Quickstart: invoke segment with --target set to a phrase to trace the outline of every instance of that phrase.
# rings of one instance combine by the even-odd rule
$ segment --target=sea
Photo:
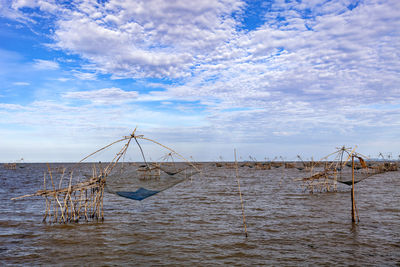
[[[310,192],[302,187],[302,182],[295,179],[308,176],[306,171],[295,168],[278,167],[267,170],[261,170],[244,165],[239,166],[237,176],[236,169],[209,162],[199,164],[202,172],[167,190],[141,201],[137,201],[106,193],[104,197],[104,221],[97,221],[73,223],[42,223],[46,203],[43,197],[31,197],[14,200],[10,198],[32,193],[43,188],[43,178],[47,168],[46,164],[23,163],[13,170],[0,167],[0,266],[201,266],[400,266],[400,171],[395,171],[374,175],[356,184],[355,197],[359,218],[359,223],[353,223],[351,215],[351,187],[340,183],[336,192]],[[63,167],[69,164],[56,163],[51,167]]]

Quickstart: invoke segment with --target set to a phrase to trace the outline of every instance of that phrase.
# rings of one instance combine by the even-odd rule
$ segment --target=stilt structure
[[[322,192],[337,191],[337,182],[352,186],[351,187],[351,215],[353,223],[359,223],[359,218],[356,204],[355,193],[355,184],[371,176],[381,173],[398,170],[397,163],[391,162],[369,162],[369,165],[364,159],[367,157],[355,152],[355,149],[347,148],[343,146],[333,153],[323,158],[315,168],[311,168],[309,177],[294,179],[297,181],[301,181],[303,189],[311,193],[318,192]],[[329,162],[328,158],[334,156],[333,160]]]
[[[200,171],[191,163],[187,161],[179,154],[173,150],[153,140],[146,138],[141,135],[135,135],[136,128],[132,134],[114,142],[90,154],[77,163],[70,171],[69,182],[64,177],[66,172],[64,167],[62,173],[56,172],[48,165],[48,169],[43,178],[43,189],[39,190],[35,193],[14,198],[11,200],[15,200],[27,197],[40,196],[45,197],[45,209],[43,222],[57,223],[62,223],[77,222],[81,220],[90,221],[94,221],[104,220],[103,198],[105,191],[127,198],[137,200],[142,200],[171,187]],[[188,167],[183,169],[169,168],[153,163],[148,163],[145,158],[142,148],[139,143],[138,139],[148,140],[168,150],[170,156],[177,155],[186,161],[196,171],[188,172]],[[123,141],[127,141],[111,161],[105,164],[99,163],[93,165],[91,174],[80,174],[78,166],[86,160],[101,151]],[[132,165],[133,164],[120,162],[125,157],[128,147],[133,139],[138,146],[145,163],[137,168]],[[55,185],[58,181],[58,187]]]
[[[17,164],[15,163],[4,163],[3,165],[4,169],[12,170],[16,170],[17,166]]]
[[[309,177],[295,179],[295,181],[301,181],[303,190],[313,193],[318,192],[326,192],[337,191],[337,182],[349,185],[353,184],[352,180],[354,175],[354,183],[357,183],[371,176],[388,171],[397,170],[397,164],[395,167],[392,163],[367,164],[366,159],[367,157],[355,152],[355,149],[347,148],[343,146],[333,153],[323,158],[318,162],[313,163],[309,171]],[[353,163],[348,161],[353,159],[358,159]]]

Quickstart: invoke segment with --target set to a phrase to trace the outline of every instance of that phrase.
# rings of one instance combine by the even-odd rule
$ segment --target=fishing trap
[[[84,221],[104,221],[104,193],[110,193],[125,198],[140,201],[168,189],[200,172],[198,168],[174,150],[158,142],[140,135],[136,135],[136,128],[130,136],[126,136],[92,153],[70,167],[51,168],[49,164],[43,178],[43,188],[35,193],[13,198],[15,200],[27,197],[40,196],[45,198],[45,208],[43,222],[58,223],[66,223]],[[142,146],[142,142],[154,144],[163,155],[156,161],[148,161]],[[113,149],[117,151],[110,161],[102,162],[96,160],[96,156]],[[129,161],[131,152],[135,152],[141,156],[141,161]]]

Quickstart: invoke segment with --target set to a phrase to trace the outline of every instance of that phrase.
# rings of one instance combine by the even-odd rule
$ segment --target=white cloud
[[[90,91],[86,91],[68,92],[62,95],[65,98],[81,100],[87,100],[92,102],[95,104],[108,105],[119,104],[131,101],[138,98],[138,92],[134,91],[129,91],[129,92],[122,90],[118,88],[105,88],[103,89]]]
[[[35,60],[33,65],[35,69],[42,70],[55,70],[59,69],[59,64],[57,62],[48,60],[36,59]]]
[[[27,82],[26,82],[14,82],[13,85],[20,86],[27,86],[31,84]]]
[[[0,109],[9,110],[14,110],[12,111],[18,110],[23,111],[27,109],[23,106],[18,104],[14,104],[0,103]]]
[[[400,68],[399,55],[395,53],[399,43],[400,12],[391,10],[396,3],[392,1],[388,4],[379,4],[361,5],[352,11],[343,9],[343,5],[337,10],[332,11],[335,15],[327,14],[325,10],[318,12],[315,18],[310,21],[314,30],[310,31],[300,27],[290,27],[293,21],[282,27],[268,24],[220,47],[218,53],[219,57],[211,57],[208,64],[198,67],[193,78],[188,80],[182,87],[173,88],[169,91],[177,96],[186,95],[200,99],[208,95],[226,102],[228,98],[234,98],[244,106],[250,105],[255,101],[249,101],[252,95],[268,105],[268,98],[274,101],[279,97],[283,100],[290,98],[301,99],[327,110],[336,109],[340,99],[353,98],[352,102],[355,106],[373,101],[385,101],[395,94],[398,87],[399,77],[394,70]],[[226,66],[215,71],[207,65]],[[391,14],[385,20],[383,15],[386,11]],[[365,29],[364,21],[366,21],[372,26]],[[377,14],[373,10],[382,10]],[[386,94],[382,94],[381,90],[385,90]],[[293,22],[298,25],[300,20]],[[317,91],[320,96],[314,96]],[[280,8],[287,8],[286,4]]]
[[[61,78],[57,78],[58,81],[62,82],[66,82],[70,80],[70,78],[66,78],[62,77]]]
[[[56,47],[78,54],[94,63],[103,71],[121,77],[183,77],[190,74],[190,67],[194,66],[197,60],[235,36],[235,27],[237,23],[230,17],[231,13],[240,9],[243,4],[239,1],[229,0],[219,1],[215,0],[190,3],[182,0],[173,2],[156,0],[148,1],[122,1],[115,0],[100,4],[89,1],[82,1],[73,12],[66,10],[60,14],[55,33]]]
[[[73,76],[81,80],[96,80],[97,76],[97,74],[95,73],[88,72],[76,71],[72,71]]]
[[[281,132],[272,132],[273,135],[280,136],[287,136],[296,135],[300,133],[298,132],[289,132],[283,131]]]
[[[38,8],[42,11],[49,12],[55,12],[57,8],[56,2],[53,0],[13,0],[11,6],[14,10],[18,10],[24,8],[32,8],[30,9]]]
[[[194,124],[199,125],[204,125],[204,118],[200,115],[175,112],[155,111],[140,105],[125,105],[121,103],[111,106],[105,104],[99,105],[86,104],[78,105],[65,102],[61,100],[57,101],[35,101],[24,106],[12,104],[6,104],[0,103],[0,124],[15,125],[23,131],[27,129],[38,138],[39,132],[44,143],[53,138],[59,138],[61,137],[73,140],[63,140],[66,142],[71,142],[75,145],[80,142],[83,144],[86,142],[105,142],[126,135],[139,125],[140,132],[152,133],[154,129],[158,129],[166,125],[176,128],[183,127],[193,127]],[[93,101],[107,102],[111,98],[113,102],[124,97],[133,97],[134,93],[125,92],[118,90],[106,90],[102,91],[100,90],[96,92],[104,97],[99,97]],[[83,94],[70,94],[69,97],[83,99],[92,99],[92,94],[83,92]]]

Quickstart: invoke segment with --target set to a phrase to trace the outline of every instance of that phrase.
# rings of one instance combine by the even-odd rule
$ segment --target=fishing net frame
[[[337,191],[337,183],[342,183],[348,185],[352,185],[352,165],[351,160],[353,156],[358,161],[354,163],[354,174],[355,178],[354,183],[357,183],[374,175],[386,172],[386,171],[397,170],[397,164],[395,169],[388,163],[379,164],[375,166],[371,163],[367,164],[369,158],[355,151],[357,147],[355,145],[354,149],[343,146],[339,148],[334,152],[322,158],[318,161],[310,163],[309,176],[302,178],[294,179],[298,181],[302,182],[301,186],[304,191],[308,191],[309,193],[320,192],[326,192]]]
[[[86,156],[78,162],[74,164],[69,172],[70,176],[68,182],[64,178],[67,174],[66,168],[56,169],[52,168],[47,163],[47,172],[44,173],[43,184],[43,190],[39,190],[35,193],[12,198],[12,200],[16,200],[28,197],[41,196],[45,198],[45,209],[43,222],[56,223],[63,223],[78,222],[83,219],[87,222],[90,221],[100,221],[104,220],[104,209],[103,200],[107,184],[107,180],[120,161],[124,158],[129,147],[133,139],[139,148],[142,156],[145,163],[143,175],[151,178],[152,172],[156,170],[160,177],[161,171],[169,172],[154,164],[146,161],[144,152],[137,139],[146,140],[164,148],[169,151],[168,156],[176,155],[180,158],[196,171],[190,175],[201,172],[196,166],[174,150],[154,140],[147,138],[142,135],[136,135],[136,127],[130,136],[126,136],[107,145]],[[86,174],[84,180],[80,182],[80,175],[74,175],[78,166],[95,155],[125,140],[126,142],[112,160],[103,167],[102,163],[93,163],[92,172],[91,176]],[[141,200],[151,196],[162,191],[153,192],[150,190],[139,190],[135,193],[144,198],[135,200]],[[132,192],[121,192],[118,196],[136,199],[124,194]],[[55,185],[58,177],[58,187]],[[69,183],[63,187],[64,183]]]

